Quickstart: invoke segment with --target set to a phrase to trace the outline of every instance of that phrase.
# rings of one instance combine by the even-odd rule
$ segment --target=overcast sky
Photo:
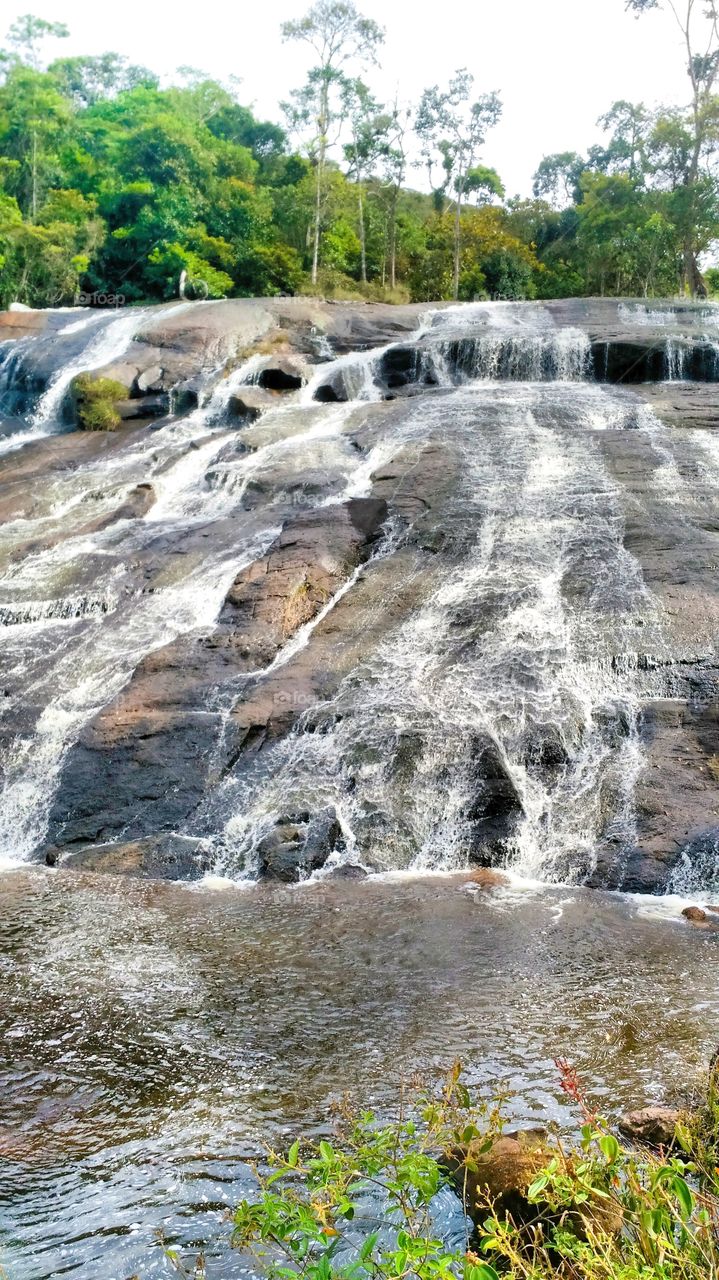
[[[483,159],[498,169],[509,194],[531,194],[531,177],[543,154],[569,149],[583,151],[599,137],[595,120],[618,97],[648,103],[686,101],[687,89],[679,36],[663,13],[651,13],[639,20],[625,13],[625,0],[425,0],[358,0],[358,8],[387,28],[381,71],[371,79],[379,96],[416,99],[426,85],[444,82],[456,68],[465,66],[475,75],[477,91],[500,90],[504,105],[503,121],[489,137]],[[279,33],[281,21],[302,15],[309,5],[303,0],[222,4],[215,0],[169,3],[158,0],[93,0],[24,0],[19,4],[3,2],[0,14],[7,24],[29,10],[37,16],[66,23],[72,36],[47,48],[48,55],[94,54],[113,49],[169,78],[176,66],[193,65],[220,79],[233,75],[242,77],[242,98],[263,117],[281,120],[277,102],[302,80],[309,63],[303,46],[282,44]],[[419,171],[411,181],[424,185]]]

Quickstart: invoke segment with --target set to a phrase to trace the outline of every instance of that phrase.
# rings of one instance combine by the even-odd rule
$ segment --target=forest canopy
[[[702,268],[719,238],[719,190],[717,182],[719,36],[716,6],[677,0],[663,15],[681,26],[688,81],[688,105],[653,109],[626,100],[610,104],[600,122],[604,140],[583,155],[568,151],[539,159],[531,199],[507,198],[501,175],[483,162],[483,144],[502,114],[502,95],[460,67],[447,84],[428,86],[417,103],[377,101],[366,81],[382,52],[383,31],[345,0],[319,0],[302,20],[286,24],[277,36],[311,49],[310,72],[277,109],[284,125],[260,120],[241,99],[241,85],[222,84],[188,67],[166,88],[148,67],[132,64],[116,53],[44,59],[44,48],[68,35],[66,27],[27,15],[13,24],[0,51],[0,305],[53,306],[80,300],[97,305],[171,299],[182,286],[191,297],[308,293],[393,300],[550,298],[579,295],[704,295],[719,283],[719,270]],[[628,0],[627,22],[662,6],[661,0]]]

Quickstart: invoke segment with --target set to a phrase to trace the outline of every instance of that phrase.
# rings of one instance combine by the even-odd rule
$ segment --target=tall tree
[[[485,94],[470,103],[475,78],[465,69],[460,69],[454,75],[445,91],[435,85],[423,92],[417,115],[416,130],[421,141],[431,180],[432,161],[438,152],[445,175],[440,191],[453,190],[455,203],[453,294],[456,301],[459,296],[461,245],[461,215],[468,174],[477,164],[479,150],[485,141],[488,130],[496,124],[501,116],[502,106],[497,93]]]
[[[401,105],[396,97],[391,112],[386,138],[386,143],[382,152],[382,183],[389,196],[387,214],[388,231],[385,258],[389,258],[390,288],[395,290],[397,282],[397,230],[399,197],[406,178],[408,162],[408,140],[414,108],[407,104]],[[386,277],[386,262],[383,271],[383,284]]]
[[[70,34],[65,24],[39,19],[29,13],[18,18],[10,27],[6,38],[7,42],[14,54],[20,61],[36,70],[40,70],[42,45],[49,39],[67,38]]]
[[[345,68],[352,61],[363,63],[376,60],[377,51],[384,38],[383,30],[373,21],[362,16],[350,0],[319,0],[302,19],[283,23],[282,38],[308,43],[318,60],[309,73],[305,85],[293,95],[293,101],[286,110],[290,121],[295,127],[312,126],[310,152],[315,168],[315,196],[312,269],[311,275],[313,286],[317,283],[328,150],[332,141],[331,132],[342,120],[346,97],[343,92],[346,82]]]
[[[533,193],[536,198],[546,200],[554,207],[560,209],[565,208],[581,199],[580,178],[587,164],[577,152],[568,151],[545,156],[533,176]]]
[[[363,283],[367,283],[367,261],[365,208],[366,198],[366,181],[387,145],[387,134],[391,124],[391,117],[384,113],[381,106],[374,98],[365,84],[360,80],[348,80],[346,85],[347,115],[352,140],[343,147],[350,175],[354,177],[358,208],[358,227],[360,242],[360,278]]]
[[[719,68],[719,0],[627,0],[626,8],[638,16],[652,10],[666,10],[681,33],[687,73],[691,87],[690,117],[691,143],[683,179],[685,191],[684,241],[683,248],[685,285],[692,295],[706,295],[706,289],[698,263],[698,254],[704,246],[699,243],[696,229],[699,222],[698,209],[695,216],[694,204],[705,196],[702,169],[703,162],[716,146],[719,121],[715,93]]]

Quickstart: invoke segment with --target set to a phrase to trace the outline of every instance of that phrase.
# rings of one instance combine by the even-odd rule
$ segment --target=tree
[[[410,129],[413,109],[409,104],[401,105],[396,97],[391,112],[381,157],[382,163],[382,184],[389,196],[387,211],[388,232],[385,259],[389,258],[390,288],[394,290],[397,284],[397,263],[398,207],[400,194],[405,181],[408,161],[407,152],[407,135]]]
[[[69,31],[65,24],[47,21],[27,14],[18,18],[10,27],[7,36],[7,41],[18,60],[38,71],[41,61],[41,48],[47,39],[68,38]]]
[[[286,110],[293,127],[312,127],[309,149],[315,168],[315,198],[311,279],[314,286],[317,282],[322,224],[323,201],[327,164],[327,155],[331,142],[330,130],[342,120],[343,89],[345,82],[344,68],[353,60],[364,62],[375,60],[378,47],[385,37],[382,29],[374,22],[361,16],[350,0],[319,0],[301,20],[283,23],[282,30],[283,39],[301,41],[310,45],[318,60],[309,73],[304,87],[293,94],[294,102]]]
[[[17,199],[24,214],[35,220],[45,193],[60,175],[60,149],[69,129],[71,116],[67,102],[58,92],[49,77],[19,62],[13,67],[0,91],[0,149],[6,159],[14,162],[7,187]]]
[[[467,176],[477,163],[479,149],[485,141],[488,130],[498,122],[502,109],[499,97],[496,93],[485,94],[470,104],[474,78],[465,68],[455,73],[444,92],[436,85],[424,91],[417,114],[416,131],[421,141],[431,180],[432,163],[436,152],[440,155],[445,177],[440,191],[453,190],[455,198],[453,296],[458,300],[461,250],[461,217],[463,200],[466,192]]]
[[[687,72],[691,87],[691,102],[689,108],[691,143],[682,180],[687,195],[683,231],[684,282],[692,296],[707,294],[698,263],[698,256],[704,246],[695,231],[699,220],[694,197],[701,198],[702,164],[715,148],[719,123],[715,91],[719,67],[719,0],[627,0],[626,9],[638,15],[654,10],[667,10],[681,33]]]
[[[48,74],[52,76],[60,92],[71,101],[76,110],[92,105],[103,98],[111,97],[140,85],[157,87],[158,79],[148,68],[128,63],[126,59],[115,53],[108,52],[95,57],[79,56],[55,60],[48,69]]]
[[[651,115],[642,103],[633,104],[625,100],[618,100],[597,122],[605,132],[611,132],[610,140],[605,147],[592,147],[588,167],[611,173],[628,172],[631,178],[640,174],[645,170],[647,139],[652,123]]]
[[[365,211],[365,181],[387,146],[387,134],[392,118],[383,113],[380,105],[373,97],[365,84],[360,80],[347,81],[345,92],[347,116],[351,132],[351,140],[344,148],[345,157],[348,163],[350,175],[354,176],[357,195],[360,248],[360,270],[362,283],[367,283],[367,259]]]
[[[465,194],[474,195],[476,205],[490,204],[493,198],[503,200],[505,196],[505,189],[497,171],[492,168],[482,165],[478,165],[468,170],[465,183]]]
[[[533,177],[533,193],[536,198],[546,200],[556,208],[564,208],[581,198],[580,178],[586,166],[584,159],[577,152],[567,151],[546,156],[540,163]]]

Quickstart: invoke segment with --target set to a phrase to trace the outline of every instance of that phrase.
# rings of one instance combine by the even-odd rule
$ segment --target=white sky
[[[379,96],[392,99],[398,86],[401,99],[416,99],[427,84],[443,83],[456,68],[466,66],[474,75],[477,92],[499,90],[505,105],[502,123],[488,138],[483,159],[498,169],[509,194],[531,194],[531,177],[542,155],[561,150],[583,151],[600,137],[595,121],[616,100],[683,102],[688,96],[679,35],[663,13],[651,13],[638,20],[625,12],[623,0],[443,0],[357,0],[361,11],[384,25],[387,35],[380,71],[369,78]],[[112,49],[169,77],[176,66],[192,65],[221,80],[233,75],[242,77],[242,99],[262,117],[281,121],[277,102],[303,80],[310,54],[300,45],[283,45],[278,32],[282,21],[302,15],[309,6],[307,0],[274,0],[270,3],[219,3],[215,0],[179,0],[173,5],[152,0],[21,0],[20,5],[1,0],[0,32],[23,12],[68,24],[72,37],[47,47],[47,55],[95,54]],[[423,186],[423,174],[416,170],[408,182]]]

